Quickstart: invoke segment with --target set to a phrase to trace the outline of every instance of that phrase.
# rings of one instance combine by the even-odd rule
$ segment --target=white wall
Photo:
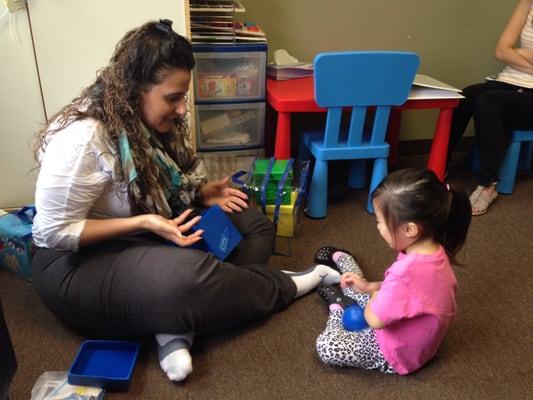
[[[113,51],[116,42],[129,30],[149,20],[163,18],[174,20],[173,28],[179,33],[185,34],[184,2],[176,0],[163,0],[143,1],[119,0],[31,0],[30,5],[36,50],[40,69],[47,114],[51,115],[80,92],[82,88],[94,80],[96,70],[105,66]]]
[[[33,159],[31,153],[32,140],[38,128],[38,123],[44,122],[44,113],[39,93],[39,89],[26,10],[18,10],[11,17],[11,30],[14,36],[11,38],[9,26],[9,16],[5,15],[0,20],[0,208],[12,207],[32,201],[35,173],[28,174],[33,165]],[[0,16],[5,11],[4,2],[0,2]]]
[[[151,1],[127,0],[29,0],[29,8],[46,112],[48,117],[77,95],[83,87],[94,80],[96,71],[107,63],[115,45],[125,32],[149,20],[167,18],[174,21],[173,29],[182,34],[186,34],[186,14],[187,0],[155,0]],[[32,202],[36,172],[28,176],[27,172],[33,167],[32,157],[29,144],[38,128],[37,122],[44,122],[44,108],[41,101],[26,10],[14,12],[21,41],[11,40],[6,15],[0,21],[0,208],[12,207]],[[0,15],[4,11],[0,4]]]

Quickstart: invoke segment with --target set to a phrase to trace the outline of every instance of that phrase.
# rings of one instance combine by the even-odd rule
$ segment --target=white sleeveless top
[[[526,88],[533,88],[533,75],[519,71],[507,65],[504,70],[491,80],[499,81]],[[533,50],[533,27],[532,23],[533,13],[533,6],[532,4],[526,23],[523,28],[520,37],[520,47]]]

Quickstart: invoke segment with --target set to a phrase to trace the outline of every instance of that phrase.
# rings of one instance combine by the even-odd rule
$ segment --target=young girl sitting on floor
[[[318,289],[319,294],[328,304],[330,313],[326,328],[317,339],[317,352],[322,361],[331,365],[377,369],[386,373],[409,374],[426,364],[436,353],[456,312],[455,294],[456,290],[456,279],[451,265],[465,241],[471,218],[471,207],[466,193],[441,183],[432,171],[426,170],[405,169],[390,174],[375,190],[372,197],[376,215],[378,231],[390,247],[399,252],[397,260],[386,270],[383,282],[367,282],[353,257],[345,252],[326,246],[317,251],[315,259],[335,267],[343,273],[340,286],[323,286]],[[344,329],[342,319],[344,306],[355,300],[364,310],[364,317],[370,327],[360,331],[348,331]]]

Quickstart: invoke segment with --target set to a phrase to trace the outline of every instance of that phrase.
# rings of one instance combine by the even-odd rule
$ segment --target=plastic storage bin
[[[277,222],[277,226],[276,235],[283,237],[293,237],[298,220],[298,207],[295,207],[295,203],[298,196],[298,191],[290,192],[291,200],[290,204],[285,205],[281,205],[279,209],[279,214]],[[275,207],[274,205],[267,205],[266,208],[268,218],[273,221],[274,217]]]
[[[266,188],[266,204],[275,204],[278,192],[278,185],[287,167],[288,160],[276,160],[272,167]],[[259,159],[256,160],[253,172],[253,185],[258,188],[262,186],[266,171],[269,165],[270,161],[269,159]],[[287,205],[291,204],[292,180],[293,176],[292,167],[288,172],[281,195],[281,204]],[[256,201],[259,205],[261,202],[261,191],[256,191]]]
[[[212,46],[198,45],[193,48],[196,61],[194,80],[196,102],[218,102],[263,100],[265,97],[266,45],[231,46]]]
[[[210,150],[239,149],[258,147],[264,146],[264,126],[265,106],[264,102],[251,103],[211,104],[196,104],[196,148],[200,151]]]
[[[239,171],[249,171],[252,164],[255,159],[264,157],[264,149],[246,149],[248,150],[234,151],[208,152],[202,152],[198,153],[204,162],[208,174],[209,180],[218,180],[230,176]]]
[[[135,342],[125,341],[101,340],[86,340],[82,344],[78,353],[68,373],[68,383],[72,385],[93,386],[116,390],[126,390],[129,386],[137,359],[139,351],[139,344]]]

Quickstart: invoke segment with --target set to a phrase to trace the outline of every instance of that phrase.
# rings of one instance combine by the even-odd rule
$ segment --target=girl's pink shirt
[[[370,306],[375,315],[385,324],[384,328],[375,331],[379,346],[385,358],[400,375],[409,374],[427,363],[436,353],[456,313],[456,304],[455,299],[457,280],[442,245],[436,253],[429,255],[399,253],[397,260],[387,269],[380,291]]]

